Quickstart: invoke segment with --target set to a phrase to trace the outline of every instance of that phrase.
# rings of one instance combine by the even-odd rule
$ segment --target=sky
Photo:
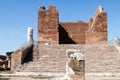
[[[88,22],[90,17],[93,17],[96,10],[100,4],[107,13],[108,19],[108,41],[114,40],[112,39],[117,36],[120,37],[120,0],[0,0],[0,46],[0,55],[5,55],[6,52],[14,51],[27,43],[27,29],[28,27],[32,27],[34,31],[34,40],[37,41],[37,27],[38,11],[40,6],[43,5],[48,9],[49,5],[53,5],[56,6],[56,7],[59,12],[59,21],[62,22],[75,22],[81,20],[87,22]]]

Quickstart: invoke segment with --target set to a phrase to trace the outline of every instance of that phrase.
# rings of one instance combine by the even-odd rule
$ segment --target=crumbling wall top
[[[41,11],[45,10],[45,6],[41,5],[40,7],[40,11]]]
[[[94,15],[95,18],[99,13],[100,13],[104,11],[105,10],[101,7],[103,6],[98,6],[98,7]]]
[[[58,15],[58,11],[54,5],[50,5],[48,10],[53,13],[57,13]]]

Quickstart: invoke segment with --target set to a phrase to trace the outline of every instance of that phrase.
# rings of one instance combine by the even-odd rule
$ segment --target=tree
[[[14,51],[10,51],[12,52],[6,52],[6,54],[9,58],[13,52],[14,54]]]

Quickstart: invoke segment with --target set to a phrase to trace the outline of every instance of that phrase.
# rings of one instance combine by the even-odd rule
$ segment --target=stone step
[[[54,68],[50,67],[25,67],[19,71],[32,72],[48,72],[46,71],[51,72],[65,72],[65,69],[60,68],[62,67],[56,68],[52,67]]]
[[[28,63],[24,63],[23,66],[40,66],[44,63],[46,63],[50,65],[54,65],[58,63],[58,62],[61,63],[60,65],[62,65],[62,62],[64,65],[65,61],[59,61],[61,60],[57,61],[56,60],[52,61],[49,61],[43,60],[43,62],[41,61],[42,62],[36,61],[32,61]],[[55,66],[60,66],[58,65],[57,65]],[[61,67],[62,67],[63,66],[61,66]]]
[[[89,45],[91,46],[84,45],[86,46],[80,45],[40,45],[34,48],[33,53],[33,61],[28,63],[26,63],[22,66],[24,70],[19,69],[22,71],[36,71],[34,72],[39,71],[37,72],[42,71],[47,71],[45,72],[50,71],[52,72],[57,71],[55,72],[62,70],[60,71],[65,71],[65,66],[67,61],[66,50],[71,49],[77,49],[82,50],[85,54],[85,70],[89,72],[89,71],[93,72],[92,71],[98,72],[101,71],[101,72],[106,70],[107,71],[113,71],[117,70],[117,67],[119,72],[120,68],[119,70],[120,62],[120,55],[119,55],[117,50],[113,47],[115,46],[106,45],[102,45],[98,44],[100,45]],[[106,67],[106,66],[110,66],[111,67]],[[115,69],[112,67],[115,66]],[[51,66],[49,67],[46,66]],[[46,68],[43,67],[48,67]]]
[[[75,74],[68,74],[68,76],[74,80],[85,80],[85,77],[84,72],[79,72]]]

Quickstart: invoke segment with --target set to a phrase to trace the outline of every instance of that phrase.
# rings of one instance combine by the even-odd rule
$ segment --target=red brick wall
[[[41,43],[58,44],[85,44],[94,43],[103,42],[107,42],[107,13],[103,11],[102,7],[99,6],[95,13],[94,17],[89,19],[89,23],[81,21],[77,22],[59,22],[59,14],[55,7],[54,6],[50,6],[48,10],[46,10],[43,6],[41,7],[40,8],[40,9],[38,13],[38,42]]]
[[[86,36],[87,40],[86,38],[86,43],[96,43],[103,42],[107,42],[107,34],[108,36],[107,31],[107,13],[106,12],[103,12],[99,13],[95,18],[94,16],[94,20],[91,26],[87,32],[86,31]]]
[[[68,34],[69,37],[77,44],[85,44],[86,42],[86,34],[85,33],[88,29],[88,23],[87,23],[80,21],[78,22],[64,22],[60,23],[60,24],[65,30]],[[62,33],[61,34],[59,30],[59,35],[61,35]],[[63,34],[63,35],[64,35],[65,34]],[[59,36],[59,38],[60,38],[60,37]],[[67,40],[67,39],[66,38],[66,40]],[[69,42],[69,44],[70,44],[70,43]]]
[[[16,71],[17,65],[21,63],[22,62],[19,63],[18,61],[21,61],[22,53],[19,48],[17,51],[12,54],[11,59],[11,69],[12,71]]]
[[[43,43],[53,43],[51,44],[55,43],[58,43],[58,12],[54,6],[50,6],[48,10],[44,10],[46,9],[42,6],[41,8],[40,6],[40,9],[38,13],[38,42]]]
[[[34,47],[32,46],[27,46],[22,49],[19,49],[14,52],[11,56],[11,69],[12,71],[16,71],[19,65],[20,67],[22,63],[27,54],[31,54],[28,52]]]

